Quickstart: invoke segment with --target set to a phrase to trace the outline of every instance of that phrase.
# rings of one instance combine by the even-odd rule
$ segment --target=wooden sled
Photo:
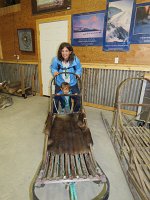
[[[35,187],[41,187],[48,184],[62,183],[69,184],[70,199],[74,200],[78,199],[75,194],[73,195],[71,184],[81,182],[89,181],[101,185],[99,194],[96,194],[95,200],[104,200],[108,199],[109,193],[109,182],[106,176],[96,161],[93,155],[92,151],[92,147],[93,143],[90,130],[87,125],[86,116],[83,108],[82,101],[82,87],[80,78],[77,78],[80,84],[80,88],[81,94],[80,93],[81,107],[79,112],[66,114],[57,114],[53,113],[53,99],[56,95],[52,94],[52,89],[51,90],[51,103],[50,108],[45,125],[45,140],[42,161],[32,185],[33,199],[36,200],[38,199],[35,193]],[[54,77],[51,82],[51,88],[52,88],[52,82],[56,79]]]
[[[150,132],[149,126],[150,120],[150,102],[148,103],[129,102],[129,99],[125,101],[122,100],[123,94],[125,93],[127,86],[135,83],[136,82],[141,85],[147,81],[147,83],[150,83],[150,80],[146,78],[128,78],[120,83],[117,89],[116,95],[114,116],[113,117],[113,122],[111,128],[106,118],[102,115],[103,120],[106,128],[110,136],[113,145],[119,160],[124,173],[127,180],[132,193],[135,200],[149,200],[150,194],[150,186],[149,182],[150,178]],[[139,107],[141,111],[134,116],[130,117],[124,114],[124,108],[132,106],[138,110]],[[147,114],[146,120],[142,124],[139,118],[145,111]],[[128,90],[128,95],[130,94],[130,90]]]

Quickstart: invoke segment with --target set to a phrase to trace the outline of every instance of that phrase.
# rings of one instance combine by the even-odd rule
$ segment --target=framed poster
[[[108,0],[107,9],[107,14],[105,20],[105,28],[104,33],[103,50],[106,51],[128,51],[130,46],[130,41],[131,33],[130,29],[131,25],[131,21],[135,5],[135,4],[134,0]]]
[[[47,12],[51,12],[64,10],[72,8],[71,7],[71,0],[32,0],[32,13],[34,14],[38,14]]]
[[[19,49],[21,51],[32,52],[34,51],[33,38],[33,29],[18,29],[17,31],[18,35]]]
[[[72,16],[72,45],[75,46],[98,46],[102,45],[102,42],[104,22],[105,11],[101,11],[99,12],[95,12],[79,14],[76,14]]]
[[[150,44],[150,1],[149,3],[137,4],[136,7],[135,15],[133,21],[132,28],[133,26],[131,41],[131,43],[136,44]]]

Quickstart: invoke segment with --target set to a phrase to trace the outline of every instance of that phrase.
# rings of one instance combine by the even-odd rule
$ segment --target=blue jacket
[[[73,61],[74,62],[71,62],[68,68],[64,68],[66,69],[66,72],[71,72],[76,74],[80,76],[81,76],[82,72],[81,64],[79,59],[75,56],[75,57]],[[56,72],[63,72],[65,71],[61,61],[57,59],[59,58],[55,57],[52,62],[51,67],[51,71],[54,76],[55,71]],[[56,84],[59,86],[61,86],[62,83],[65,82],[65,81],[62,76],[62,74],[60,75],[58,75],[56,79]],[[70,74],[70,86],[74,86],[77,82],[76,77],[74,75]]]
[[[69,96],[58,96],[60,99],[62,108],[71,109],[71,103],[72,105],[71,101],[71,97]],[[64,94],[62,90],[60,90],[57,94],[62,95],[60,94]],[[72,94],[72,93],[70,90],[68,94]]]

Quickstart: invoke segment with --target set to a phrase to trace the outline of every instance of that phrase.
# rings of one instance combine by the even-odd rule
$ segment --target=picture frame
[[[17,29],[18,37],[19,49],[20,51],[29,52],[34,52],[34,43],[33,41],[34,33],[33,29],[29,28],[26,28],[22,29]]]
[[[71,9],[71,0],[32,0],[32,13],[35,14],[39,14],[48,12],[52,12],[64,10],[68,10]]]

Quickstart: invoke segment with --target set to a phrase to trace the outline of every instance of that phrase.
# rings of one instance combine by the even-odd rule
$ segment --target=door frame
[[[68,21],[68,41],[70,44],[71,40],[71,15],[67,15],[65,16],[61,16],[46,18],[36,20],[36,25],[37,41],[37,45],[38,61],[38,72],[40,87],[40,93],[41,97],[43,94],[43,90],[42,75],[41,60],[40,45],[40,32],[39,25],[43,23],[59,22],[60,21]]]

